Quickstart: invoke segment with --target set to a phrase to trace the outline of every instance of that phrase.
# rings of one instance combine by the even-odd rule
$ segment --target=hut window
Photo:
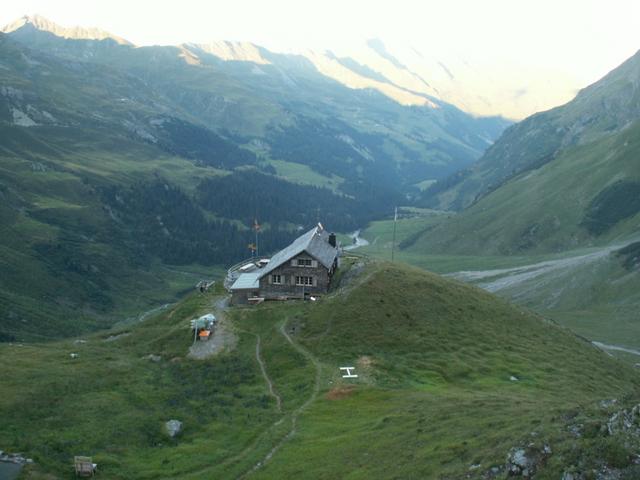
[[[301,286],[313,286],[314,282],[313,281],[313,277],[309,276],[296,276],[296,285]]]
[[[282,284],[282,282],[281,275],[277,274],[273,274],[275,275],[272,275],[272,283],[275,284]]]
[[[310,259],[298,259],[297,262],[298,266],[312,266],[312,260]]]

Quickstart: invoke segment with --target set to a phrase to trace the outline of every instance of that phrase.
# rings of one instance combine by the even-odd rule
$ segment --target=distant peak
[[[187,44],[226,61],[244,61],[259,64],[270,64],[269,60],[263,57],[262,49],[254,44],[249,42],[215,41],[204,44]]]
[[[388,51],[385,45],[381,39],[377,38],[371,38],[366,41],[367,46],[377,53],[381,57],[385,59],[391,63],[397,68],[404,70],[408,70],[408,68],[403,64]]]
[[[386,48],[383,41],[379,38],[373,37],[375,38],[370,38],[366,40],[366,45],[375,50],[378,49],[385,49],[386,51]]]
[[[110,39],[122,45],[132,45],[131,42],[102,30],[96,28],[72,27],[63,27],[48,19],[40,15],[25,15],[5,26],[1,31],[8,34],[29,26],[41,31],[45,31],[62,38],[89,40],[101,40]]]

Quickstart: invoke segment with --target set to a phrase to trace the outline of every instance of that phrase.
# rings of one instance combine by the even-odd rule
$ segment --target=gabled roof
[[[331,267],[338,253],[338,249],[329,244],[329,235],[321,226],[317,226],[312,229],[301,236],[288,246],[274,255],[266,267],[258,271],[260,279],[289,260],[301,253],[306,252],[328,269]]]
[[[240,274],[230,288],[231,290],[246,289],[259,289],[259,284],[258,279],[260,278],[262,271],[254,271],[252,272],[244,273]]]

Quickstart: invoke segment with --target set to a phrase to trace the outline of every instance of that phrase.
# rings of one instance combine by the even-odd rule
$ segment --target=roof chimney
[[[331,233],[328,238],[328,242],[332,247],[336,248],[337,244],[336,240],[336,236],[335,233]]]

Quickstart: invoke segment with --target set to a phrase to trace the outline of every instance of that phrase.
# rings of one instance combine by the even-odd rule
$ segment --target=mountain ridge
[[[343,64],[348,73],[334,65],[330,68],[333,58],[323,50],[305,50],[275,51],[273,53],[302,55],[322,69],[324,74],[353,88],[372,88],[403,104],[426,105],[425,97],[454,105],[461,110],[478,117],[502,117],[506,119],[521,119],[534,112],[542,110],[566,101],[576,94],[577,81],[562,72],[527,69],[517,64],[511,64],[508,68],[477,62],[471,62],[463,57],[439,51],[437,47],[427,53],[418,51],[415,47],[388,46],[379,38],[369,38],[356,47],[350,47],[334,52],[337,57],[345,59],[352,64],[358,64],[389,80],[381,84],[358,77],[362,70]],[[202,43],[203,50],[209,49],[224,60],[246,61],[252,59],[259,64],[261,55],[254,50],[265,49],[250,42],[233,42],[222,40]],[[101,38],[107,35],[122,45],[129,42],[104,32],[92,33],[90,29],[83,34],[88,38]],[[546,80],[550,74],[556,78],[554,90],[550,94]],[[64,33],[73,30],[51,25],[48,30]],[[45,26],[53,23],[43,19],[41,23]],[[21,25],[19,20],[13,24]],[[79,33],[84,29],[77,27]]]
[[[1,31],[7,34],[14,32],[22,28],[31,28],[50,33],[59,37],[68,39],[101,40],[112,40],[121,45],[126,45],[133,46],[133,44],[127,40],[100,29],[96,28],[89,28],[77,26],[71,27],[64,27],[38,14],[26,15],[4,26]]]

